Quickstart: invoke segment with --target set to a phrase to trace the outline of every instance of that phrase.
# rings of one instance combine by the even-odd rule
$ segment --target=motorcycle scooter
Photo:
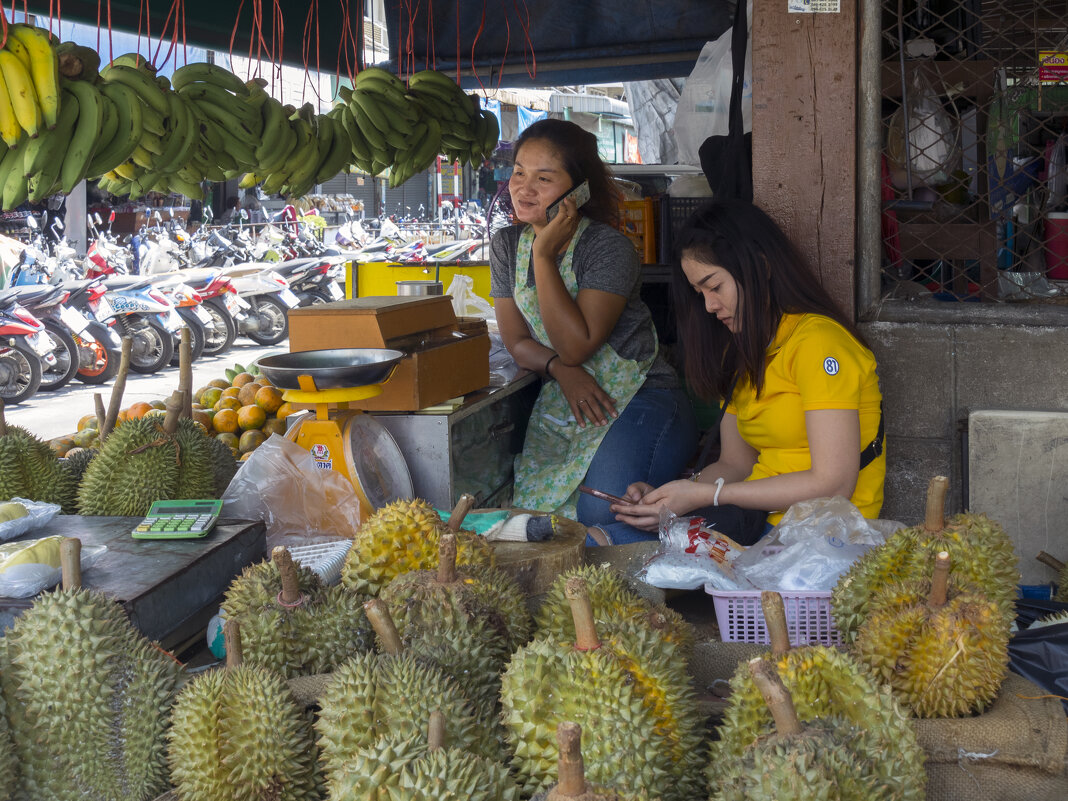
[[[18,304],[14,294],[9,290],[0,290],[0,397],[7,403],[21,403],[32,397],[40,386],[44,366],[52,366],[55,362],[53,341],[44,328],[43,324]]]

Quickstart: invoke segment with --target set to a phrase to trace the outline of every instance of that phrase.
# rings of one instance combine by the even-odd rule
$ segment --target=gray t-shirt
[[[608,338],[608,343],[623,358],[640,361],[652,355],[655,345],[655,330],[649,310],[640,297],[641,267],[635,248],[629,239],[612,227],[602,223],[592,222],[576,244],[572,263],[579,289],[594,289],[627,297],[627,303],[615,327]],[[518,242],[524,225],[514,225],[501,230],[492,239],[490,248],[491,296],[495,298],[512,298],[514,293]],[[673,388],[678,386],[677,375],[658,352],[643,386],[651,388]],[[535,286],[533,259],[526,267],[527,287]],[[563,254],[556,261],[562,262]]]

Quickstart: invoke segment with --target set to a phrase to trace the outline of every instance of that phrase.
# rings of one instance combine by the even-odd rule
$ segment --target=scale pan
[[[265,356],[256,362],[263,374],[276,386],[283,389],[300,389],[299,376],[306,375],[311,377],[317,390],[357,387],[382,383],[388,379],[396,365],[406,354],[399,350],[368,348],[328,349]]]

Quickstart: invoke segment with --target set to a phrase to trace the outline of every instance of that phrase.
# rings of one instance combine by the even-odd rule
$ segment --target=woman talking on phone
[[[497,321],[503,341],[519,366],[540,374],[544,381],[529,422],[523,452],[517,459],[513,501],[519,507],[561,512],[590,527],[589,544],[619,544],[648,536],[616,521],[608,502],[576,492],[581,483],[619,496],[636,480],[658,485],[678,475],[692,455],[696,440],[696,425],[690,404],[674,372],[660,354],[651,314],[640,298],[641,267],[634,245],[614,227],[620,201],[598,152],[596,137],[573,123],[549,119],[530,125],[517,140],[509,190],[517,224],[501,230],[492,240],[490,260]]]
[[[635,481],[624,495],[633,505],[613,504],[618,521],[656,533],[662,506],[677,514],[695,514],[744,546],[752,544],[795,502],[838,495],[849,499],[868,518],[877,517],[882,504],[885,467],[881,397],[874,357],[851,322],[837,308],[783,231],[759,208],[742,200],[709,203],[693,215],[675,241],[682,260],[675,284],[676,307],[687,379],[702,398],[727,400],[720,424],[720,457],[700,471],[695,481],[675,480],[653,488],[653,482]]]

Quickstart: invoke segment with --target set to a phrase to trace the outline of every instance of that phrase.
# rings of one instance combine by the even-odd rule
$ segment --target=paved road
[[[23,426],[44,440],[73,433],[79,418],[94,411],[94,393],[101,393],[106,407],[109,403],[113,381],[101,386],[87,385],[75,379],[62,389],[50,392],[39,392],[22,404],[5,406],[5,416],[8,422]],[[288,339],[268,348],[240,336],[228,352],[219,356],[203,356],[193,364],[193,389],[202,387],[214,378],[225,378],[224,371],[236,363],[247,364],[260,356],[271,353],[288,352]],[[144,375],[130,371],[123,396],[122,406],[126,407],[137,401],[149,401],[167,398],[178,386],[178,367],[166,367],[153,375]]]

